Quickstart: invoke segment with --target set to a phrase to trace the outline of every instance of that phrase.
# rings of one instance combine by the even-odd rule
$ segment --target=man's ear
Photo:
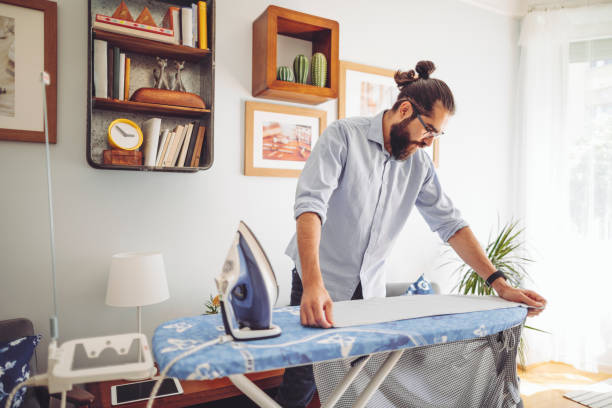
[[[402,120],[403,119],[410,117],[413,113],[413,107],[410,101],[403,101],[399,108],[399,112],[401,116]]]

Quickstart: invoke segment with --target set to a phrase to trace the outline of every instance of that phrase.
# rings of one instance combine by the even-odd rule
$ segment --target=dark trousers
[[[311,400],[316,389],[312,365],[301,366],[288,368],[285,371],[282,383],[275,398],[278,403],[284,408],[305,408]],[[302,282],[296,269],[292,270],[292,284],[290,300],[290,306],[300,306],[303,289]],[[359,283],[353,295],[351,300],[359,299],[363,299],[361,283]]]

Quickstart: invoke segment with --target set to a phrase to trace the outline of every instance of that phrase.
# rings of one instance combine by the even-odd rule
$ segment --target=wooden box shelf
[[[210,113],[210,109],[202,109],[186,107],[166,105],[137,102],[113,99],[99,98],[93,97],[93,108],[106,110],[130,112],[136,112],[152,114],[158,114],[182,116],[194,117],[197,118]]]
[[[150,40],[93,28],[92,22],[97,14],[111,15],[113,5],[105,0],[88,0],[88,47],[87,134],[86,155],[88,163],[97,169],[153,171],[191,173],[211,168],[214,160],[214,124],[215,40],[215,0],[205,0],[206,6],[208,50]],[[121,165],[105,164],[102,157],[103,150],[110,149],[106,140],[107,127],[114,119],[123,117],[133,121],[140,125],[152,117],[162,118],[162,129],[169,129],[195,121],[205,128],[204,140],[197,167],[163,167],[139,165]],[[187,79],[191,84],[191,88],[186,85],[188,91],[197,94],[204,102],[206,109],[105,98],[95,97],[93,83],[93,40],[105,40],[109,47],[116,47],[132,59],[132,74],[138,69],[139,75],[131,76],[129,96],[133,95],[138,89],[152,86],[148,79],[156,65],[155,57],[169,58],[167,60],[186,61],[186,67],[183,73],[183,80]],[[147,0],[147,6],[156,17],[163,16],[170,6],[189,7],[193,1],[181,0]],[[132,14],[136,13],[141,10],[132,10]]]
[[[318,104],[336,98],[338,93],[339,58],[339,24],[335,21],[275,6],[270,6],[253,22],[252,73],[252,96],[257,97],[275,99],[308,104]],[[312,42],[312,53],[321,52],[327,57],[327,82],[325,87],[320,87],[277,80],[277,35],[283,35]]]
[[[165,57],[190,61],[197,61],[208,56],[212,53],[209,49],[204,50],[197,48],[180,45],[170,44],[109,32],[96,29],[92,29],[94,38],[104,40],[111,44],[119,47],[123,50],[155,56]]]

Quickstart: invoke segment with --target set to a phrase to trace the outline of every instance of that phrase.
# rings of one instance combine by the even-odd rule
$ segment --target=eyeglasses
[[[416,115],[422,125],[427,132],[425,137],[428,138],[438,139],[441,136],[445,134],[445,132],[444,131],[438,132],[432,125],[426,124],[423,120],[421,116],[417,111]]]

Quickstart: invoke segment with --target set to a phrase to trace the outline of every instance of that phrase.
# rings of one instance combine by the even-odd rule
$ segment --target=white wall
[[[166,262],[171,298],[164,303],[143,308],[143,328],[150,337],[158,323],[181,316],[199,314],[208,295],[214,291],[213,277],[219,272],[238,219],[244,219],[258,235],[272,262],[282,290],[278,304],[288,304],[292,262],[282,253],[294,230],[292,210],[296,179],[243,177],[244,102],[251,99],[251,26],[269,3],[263,0],[217,1],[215,159],[212,170],[191,174],[156,173],[95,170],[85,160],[86,122],[87,2],[80,0],[60,0],[58,6],[58,144],[51,147],[55,211],[60,328],[61,339],[125,332],[136,328],[135,310],[108,307],[104,303],[108,265],[112,254],[121,251],[162,250]],[[419,59],[432,59],[439,68],[434,75],[446,81],[454,92],[458,109],[441,143],[441,165],[439,172],[444,186],[483,241],[498,215],[508,216],[509,148],[512,135],[512,100],[517,60],[518,21],[452,0],[413,1],[313,0],[277,0],[273,4],[340,21],[340,59],[389,68],[411,69]],[[36,329],[48,339],[48,317],[52,312],[48,216],[43,145],[0,141],[0,319],[24,316],[33,319]],[[389,260],[389,280],[410,280],[423,271],[446,288],[452,287],[445,274],[432,272],[439,259],[439,242],[415,211]],[[328,123],[336,119],[336,101],[317,106],[328,111]]]

